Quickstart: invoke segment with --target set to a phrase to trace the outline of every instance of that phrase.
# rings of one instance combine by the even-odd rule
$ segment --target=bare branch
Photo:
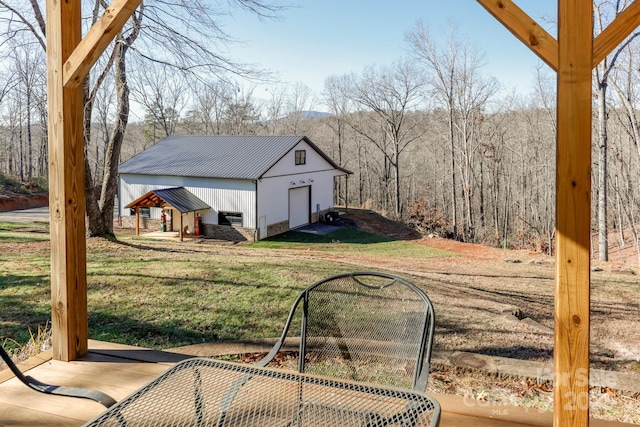
[[[21,23],[27,27],[39,43],[41,45],[42,49],[46,51],[46,44],[44,40],[30,21],[19,11],[10,5],[4,0],[0,0],[0,6],[3,6],[13,14],[17,16]],[[45,33],[44,29],[46,27],[38,6],[36,0],[31,0],[31,2],[34,7],[34,12],[35,14],[43,34]]]

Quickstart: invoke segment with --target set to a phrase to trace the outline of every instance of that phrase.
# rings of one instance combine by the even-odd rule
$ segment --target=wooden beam
[[[140,234],[140,209],[137,205],[136,207],[136,236],[139,236]]]
[[[589,383],[590,271],[591,181],[592,80],[593,9],[592,0],[559,0],[558,9],[559,58],[558,65],[556,195],[556,277],[554,362],[555,370],[554,399],[554,427],[589,426]]]
[[[47,42],[48,125],[49,147],[49,190],[51,226],[51,279],[53,359],[67,361],[75,359],[87,351],[88,345],[87,288],[86,279],[86,242],[84,177],[85,173],[83,125],[83,94],[79,84],[100,55],[142,0],[115,0],[83,42],[81,28],[81,0],[46,0]]]
[[[596,67],[611,51],[617,48],[634,29],[640,26],[640,1],[634,1],[614,19],[614,21],[610,24],[594,39],[593,52],[592,68]]]
[[[65,87],[80,87],[82,81],[93,65],[122,28],[126,22],[132,15],[142,0],[114,0],[101,17],[92,27],[73,52],[66,61],[64,65],[64,77],[63,81]]]
[[[558,71],[558,43],[556,39],[540,26],[511,0],[477,0],[483,7],[499,21],[542,60],[546,63],[554,70]]]
[[[69,0],[63,1],[47,0],[47,39],[48,125],[49,151],[49,193],[51,248],[51,291],[53,359],[66,361],[73,360],[87,351],[88,339],[86,269],[85,206],[85,174],[83,124],[83,94],[80,88],[65,88],[63,84],[63,64],[81,40],[81,0]]]

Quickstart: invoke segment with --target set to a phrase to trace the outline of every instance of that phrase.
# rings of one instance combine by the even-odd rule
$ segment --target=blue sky
[[[447,34],[452,22],[459,37],[468,39],[485,57],[484,73],[496,77],[507,90],[514,88],[520,91],[529,91],[538,65],[543,63],[474,0],[299,0],[298,6],[281,12],[281,20],[262,22],[249,14],[236,13],[225,27],[230,34],[245,41],[245,45],[234,45],[231,52],[237,60],[253,63],[277,72],[281,79],[290,83],[300,82],[310,87],[315,95],[319,95],[327,76],[361,72],[368,65],[386,65],[408,54],[405,34],[412,29],[419,20],[423,21],[437,41],[440,34]],[[558,0],[515,0],[517,4],[551,33],[555,34],[554,24],[548,22],[555,20]]]

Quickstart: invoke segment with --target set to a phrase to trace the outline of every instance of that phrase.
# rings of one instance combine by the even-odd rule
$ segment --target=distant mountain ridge
[[[318,111],[300,111],[300,115],[301,113],[305,118],[309,119],[316,118],[321,118],[326,117],[331,115],[330,113]]]

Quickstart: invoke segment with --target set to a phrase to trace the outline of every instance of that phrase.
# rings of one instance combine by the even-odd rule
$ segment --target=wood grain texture
[[[48,86],[49,184],[51,220],[51,289],[53,348],[53,359],[71,361],[87,351],[88,327],[86,271],[85,182],[85,169],[83,125],[83,95],[80,83],[93,65],[142,0],[115,0],[83,40],[81,29],[81,0],[47,0],[47,76]]]
[[[47,65],[48,99],[49,175],[51,251],[51,287],[53,358],[59,360],[71,360],[86,352],[88,335],[87,314],[85,213],[85,184],[84,141],[82,129],[83,107],[83,94],[80,88],[64,88],[62,80],[64,63],[81,39],[81,15],[80,0],[55,1],[47,0]]]
[[[81,426],[87,419],[82,418],[76,418],[65,416],[58,416],[48,412],[46,408],[38,409],[34,406],[27,407],[6,403],[0,401],[0,426],[4,427],[13,426],[19,427],[30,426],[65,427]],[[29,400],[30,404],[36,405],[35,401]],[[64,405],[64,402],[59,403]]]
[[[555,369],[554,400],[554,425],[558,427],[588,426],[589,396],[588,380],[589,374],[590,270],[591,179],[592,81],[593,6],[591,0],[559,0],[558,18],[559,38],[559,58],[557,112],[558,119],[557,142],[556,211],[556,278],[554,363]]]
[[[66,61],[63,68],[64,72],[63,83],[65,87],[71,88],[80,86],[82,81],[92,67],[110,43],[120,31],[126,22],[132,15],[143,0],[114,0],[111,5],[107,8],[101,17],[92,27]]]
[[[481,5],[510,31],[540,58],[554,70],[558,71],[558,44],[555,38],[540,26],[511,0],[477,0]]]

